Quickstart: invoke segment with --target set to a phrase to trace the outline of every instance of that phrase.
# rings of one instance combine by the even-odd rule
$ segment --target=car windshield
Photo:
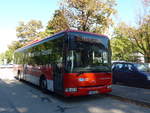
[[[141,63],[137,64],[134,64],[136,68],[140,71],[145,72],[150,72],[150,66],[149,68],[148,64],[144,63],[139,64]]]
[[[75,49],[69,51],[68,54],[67,58],[68,66],[69,67],[71,71],[76,72],[101,72],[99,71],[107,72],[111,70],[109,61],[110,63],[109,58],[108,51],[102,44],[98,43],[89,43],[80,41],[78,42],[73,43],[76,44],[76,48],[73,48]]]

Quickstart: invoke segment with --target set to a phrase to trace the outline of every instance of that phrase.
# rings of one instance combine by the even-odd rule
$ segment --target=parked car
[[[150,88],[150,69],[148,65],[148,64],[141,63],[137,63],[121,62],[116,62],[114,63],[113,63],[112,67],[113,79],[113,83],[118,83],[116,82],[123,83],[129,85],[143,87]]]
[[[1,63],[0,68],[13,68],[13,64],[2,64]]]

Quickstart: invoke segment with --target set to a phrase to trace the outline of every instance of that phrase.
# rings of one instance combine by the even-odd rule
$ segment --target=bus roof
[[[88,34],[98,36],[100,36],[106,37],[109,38],[105,35],[99,34],[90,32],[78,30],[66,30],[62,32],[75,32]]]
[[[82,31],[78,30],[74,30],[68,29],[70,30],[65,30],[57,33],[53,35],[47,37],[43,39],[37,41],[37,40],[32,42],[32,43],[29,44],[16,50],[15,52],[18,52],[29,48],[39,44],[43,43],[52,38],[53,38],[64,35],[66,33],[72,32],[79,33],[87,34],[91,35],[100,36],[107,38],[109,38],[105,35],[103,35],[90,32]]]

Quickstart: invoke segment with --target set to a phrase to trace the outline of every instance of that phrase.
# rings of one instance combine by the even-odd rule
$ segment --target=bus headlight
[[[79,78],[78,80],[81,82],[86,81],[88,81],[88,78]]]
[[[108,85],[107,88],[112,88],[112,86],[110,85]]]
[[[65,92],[77,92],[77,88],[67,88],[66,87]]]
[[[85,81],[85,78],[80,78],[77,80],[81,81]]]

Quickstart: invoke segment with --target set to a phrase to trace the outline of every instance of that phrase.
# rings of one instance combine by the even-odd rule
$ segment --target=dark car
[[[112,67],[113,79],[113,83],[120,82],[118,83],[123,83],[128,85],[137,86],[141,87],[150,88],[150,69],[148,65],[143,63],[136,63],[120,62],[116,62],[114,63],[113,63]]]

